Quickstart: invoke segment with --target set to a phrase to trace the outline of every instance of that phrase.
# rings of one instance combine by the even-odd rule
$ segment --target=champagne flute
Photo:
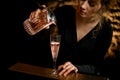
[[[52,74],[55,75],[56,78],[58,75],[56,65],[56,63],[59,51],[61,38],[61,35],[57,34],[55,35],[50,35],[50,44],[52,56],[53,62],[53,69]]]
[[[48,7],[44,7],[43,9],[42,5],[41,5],[38,3],[37,3],[39,7],[40,11],[41,12],[37,14],[39,14],[37,17],[31,18],[30,17],[23,22],[23,25],[26,32],[30,35],[34,35],[44,29],[49,29],[50,25],[54,24],[55,26],[56,24],[56,18],[53,11]]]

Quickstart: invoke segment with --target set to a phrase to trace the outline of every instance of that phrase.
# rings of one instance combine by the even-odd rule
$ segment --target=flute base
[[[54,69],[53,69],[51,73],[56,79],[58,76],[58,70]]]

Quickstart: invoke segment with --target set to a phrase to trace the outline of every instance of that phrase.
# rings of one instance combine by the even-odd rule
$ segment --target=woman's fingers
[[[35,11],[31,12],[30,17],[29,15],[29,19],[39,18],[41,13],[43,13],[47,10],[45,9],[42,10],[38,9]]]
[[[46,9],[46,5],[42,5],[42,10],[45,10]]]
[[[71,62],[66,62],[65,64],[58,67],[58,70],[61,70],[61,71],[59,72],[59,75],[67,76],[71,71],[74,71],[77,72],[79,70]],[[62,69],[62,70],[61,69]]]
[[[37,9],[35,13],[35,18],[39,18],[39,13],[40,15],[41,11],[40,9]]]
[[[61,66],[58,66],[58,69],[59,71],[63,69],[63,65],[59,65]]]
[[[60,75],[66,76],[68,74],[74,69],[74,67],[70,65],[66,66],[68,67],[62,69],[59,74]]]
[[[74,70],[74,67],[72,65],[70,68],[66,69],[66,70],[64,73],[65,78],[70,72]]]
[[[32,11],[30,15],[29,18],[30,19],[34,18],[35,10],[33,13]]]
[[[38,8],[38,9],[32,12],[31,13],[29,17],[29,19],[39,18],[39,14],[43,12],[47,11],[46,5],[42,5],[42,7],[41,5],[42,9]]]

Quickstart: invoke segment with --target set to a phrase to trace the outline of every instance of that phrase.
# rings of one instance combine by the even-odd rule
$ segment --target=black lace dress
[[[76,29],[75,14],[75,9],[73,7],[69,6],[65,6],[63,7],[57,8],[55,11],[55,16],[56,14],[58,28],[59,32],[62,36],[61,44],[60,46],[60,50],[57,62],[58,64],[59,65],[65,63],[67,61],[71,61],[77,68],[78,66],[79,72],[97,74],[101,74],[105,72],[106,71],[103,71],[105,67],[104,61],[104,57],[111,43],[112,35],[112,28],[107,20],[104,19],[101,30],[99,24],[97,25],[86,35],[78,42],[77,41]]]

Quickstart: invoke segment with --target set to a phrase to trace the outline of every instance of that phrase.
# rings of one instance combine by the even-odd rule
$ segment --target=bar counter
[[[56,77],[55,76],[50,74],[52,70],[51,68],[42,67],[29,64],[21,63],[19,63],[19,62],[15,64],[8,68],[8,70],[14,72],[14,73],[18,73],[30,75],[35,77],[39,77],[39,80],[45,80],[45,78],[48,80],[107,80],[107,78],[102,76],[91,75],[89,74],[75,73],[74,72],[69,74],[67,77],[60,76]],[[28,80],[36,80],[36,79],[32,77],[32,78]],[[26,80],[28,79],[23,79]],[[20,80],[19,78],[18,80]]]

